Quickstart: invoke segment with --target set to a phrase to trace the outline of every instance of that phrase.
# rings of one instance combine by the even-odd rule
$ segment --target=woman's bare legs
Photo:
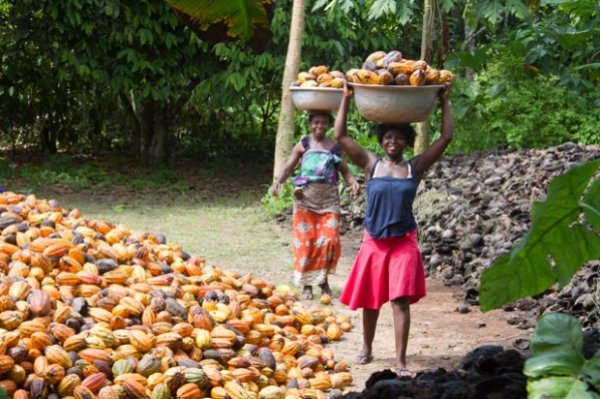
[[[303,299],[307,300],[311,300],[313,299],[313,295],[312,286],[308,285],[305,285],[303,288],[303,293],[302,295]]]
[[[321,294],[327,294],[331,296],[333,295],[333,293],[329,285],[327,280],[324,280],[326,281],[318,286],[321,288]]]
[[[392,306],[394,326],[395,336],[396,358],[395,362],[397,369],[406,369],[406,356],[410,325],[410,301],[408,297],[401,297],[392,301]]]
[[[365,364],[369,363],[372,359],[372,346],[375,334],[376,328],[376,324],[378,319],[379,313],[379,309],[369,309],[363,308],[363,347],[361,351],[356,360],[356,364]]]

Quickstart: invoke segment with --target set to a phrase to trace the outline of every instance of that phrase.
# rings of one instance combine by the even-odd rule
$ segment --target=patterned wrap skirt
[[[340,297],[340,301],[354,310],[359,308],[378,309],[385,303],[401,297],[409,297],[410,303],[414,303],[426,295],[424,267],[420,250],[417,241],[417,232],[414,230],[400,237],[391,237],[380,239],[373,239],[365,229],[361,247],[359,251],[347,282]]]
[[[310,183],[304,189],[303,199],[294,203],[293,223],[294,283],[299,286],[312,285],[319,285],[326,282],[328,274],[334,272],[341,253],[341,246],[339,236],[340,223],[339,200],[336,186],[329,184],[316,184]]]

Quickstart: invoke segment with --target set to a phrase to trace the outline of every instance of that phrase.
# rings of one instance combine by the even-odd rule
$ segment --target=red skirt
[[[410,303],[414,303],[426,295],[424,267],[420,250],[418,246],[416,229],[400,237],[392,237],[380,239],[373,239],[365,229],[362,244],[359,251],[347,282],[340,297],[340,301],[354,310],[358,308],[378,309],[385,303],[401,297],[410,297]]]

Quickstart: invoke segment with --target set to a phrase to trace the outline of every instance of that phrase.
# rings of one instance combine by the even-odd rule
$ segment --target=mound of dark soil
[[[385,370],[373,373],[366,383],[363,391],[350,393],[339,397],[347,399],[414,399],[518,399],[527,397],[526,386],[526,378],[522,372],[525,359],[519,352],[512,350],[505,350],[499,346],[482,346],[467,354],[463,359],[457,370],[450,371],[440,368],[419,373],[413,378],[406,377],[398,378],[395,373],[390,370]]]

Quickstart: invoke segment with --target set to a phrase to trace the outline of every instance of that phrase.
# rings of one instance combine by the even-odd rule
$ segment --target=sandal
[[[304,300],[311,300],[314,298],[312,290],[312,287],[305,287],[303,291],[303,292],[302,296]]]
[[[355,359],[354,362],[357,365],[365,365],[369,363],[373,360],[373,356],[360,353]]]
[[[394,369],[395,374],[400,378],[405,377],[412,377],[412,373],[407,368],[403,367],[398,367]]]

